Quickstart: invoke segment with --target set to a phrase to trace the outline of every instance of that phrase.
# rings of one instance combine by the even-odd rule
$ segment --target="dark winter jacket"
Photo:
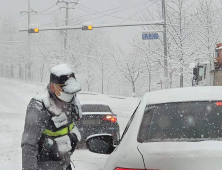
[[[75,98],[68,104],[58,101],[48,89],[46,89],[31,100],[27,108],[24,131],[22,138],[22,170],[64,170],[69,166],[70,162],[70,157],[75,148],[77,141],[81,139],[80,135],[76,126],[73,127],[73,122],[81,116],[81,110],[77,98]],[[55,132],[62,131],[67,130],[72,132],[65,135],[48,136],[49,134],[45,131]]]

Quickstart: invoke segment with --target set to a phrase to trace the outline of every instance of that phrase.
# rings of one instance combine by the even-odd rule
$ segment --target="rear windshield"
[[[190,102],[188,103],[177,103],[165,104],[153,106],[147,106],[140,128],[138,139],[139,142],[152,142],[173,141],[177,142],[180,141],[186,141],[190,142],[210,140],[222,140],[222,102]]]
[[[85,105],[81,105],[82,111],[83,112],[111,112],[111,108],[110,110],[109,106],[96,104],[93,105],[89,104],[83,104]]]

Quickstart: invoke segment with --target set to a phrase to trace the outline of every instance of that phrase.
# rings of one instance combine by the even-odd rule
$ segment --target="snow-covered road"
[[[0,78],[0,89],[1,93],[0,98],[0,170],[17,170],[21,169],[21,148],[20,146],[24,123],[26,108],[31,98],[45,86],[38,84],[30,83],[9,79],[4,78]],[[113,111],[118,117],[118,121],[120,125],[121,133],[122,133],[129,119],[140,100],[134,98],[130,98],[122,99],[111,98],[105,95],[100,95],[78,94],[80,101],[87,101],[91,100],[96,101],[103,101],[108,103]],[[103,155],[92,153],[87,150],[76,150],[73,155],[72,159],[76,167],[75,170],[102,170],[107,157],[107,155]]]

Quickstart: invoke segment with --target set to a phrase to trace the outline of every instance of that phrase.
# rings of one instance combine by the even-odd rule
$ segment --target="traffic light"
[[[83,30],[93,30],[93,26],[91,25],[87,26],[83,26],[82,29]]]
[[[39,33],[39,28],[30,28],[28,31],[28,33]]]
[[[93,30],[93,27],[91,22],[85,22],[87,23],[83,23],[82,28],[82,30]]]

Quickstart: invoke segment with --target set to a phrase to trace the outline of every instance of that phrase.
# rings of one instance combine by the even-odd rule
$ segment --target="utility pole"
[[[78,0],[77,1],[77,2],[72,2],[69,0],[68,1],[62,0],[64,1],[59,1],[56,3],[65,3],[66,7],[62,7],[59,9],[65,8],[66,10],[66,16],[65,25],[68,26],[69,11],[69,9],[76,9],[74,8],[70,8],[69,5],[70,4],[78,4],[78,1]],[[67,45],[67,41],[68,33],[66,29],[64,32],[65,33],[64,36],[64,48],[66,51]]]
[[[35,11],[31,10],[30,5],[30,0],[28,0],[28,10],[27,11],[23,11],[19,12],[22,14],[23,13],[28,13],[28,46],[27,44],[28,48],[28,55],[29,57],[31,53],[30,48],[30,37],[29,32],[31,21],[31,13],[37,13],[37,11]],[[31,70],[29,62],[28,64],[28,70],[27,68],[28,72],[28,78],[31,82]],[[26,72],[25,74],[25,80],[26,78]],[[26,64],[25,67],[26,69]]]
[[[28,11],[23,11],[19,12],[22,14],[23,13],[28,13],[28,31],[30,29],[31,19],[31,15],[29,14],[33,13],[37,13],[37,11],[35,11],[31,10],[30,5],[30,0],[28,0]],[[30,36],[28,32],[28,49],[30,49]]]
[[[166,29],[166,7],[165,0],[162,0],[162,18],[164,22],[163,27],[164,31],[163,29],[163,35],[164,51],[164,72],[165,80],[166,78],[167,82],[165,82],[165,88],[168,88],[168,59],[167,55],[168,57],[167,48],[167,39],[166,32],[167,34]]]

